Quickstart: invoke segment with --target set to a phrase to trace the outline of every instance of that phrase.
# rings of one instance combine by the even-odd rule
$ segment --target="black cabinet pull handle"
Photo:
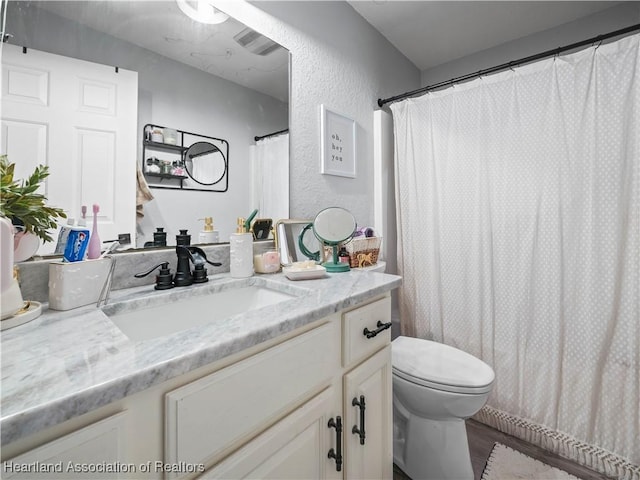
[[[354,425],[352,429],[352,434],[356,434],[359,435],[361,445],[365,445],[365,397],[361,394],[359,402],[355,396],[352,401],[352,406],[358,406],[360,410],[360,427]]]
[[[342,421],[340,416],[336,416],[336,419],[331,418],[328,422],[328,428],[336,428],[336,449],[331,448],[328,453],[328,458],[332,458],[335,459],[336,467],[336,471],[341,471],[343,462],[342,455],[342,447],[341,443],[342,429]]]
[[[363,331],[363,335],[364,335],[369,339],[374,337],[381,332],[391,327],[392,323],[391,322],[385,323],[381,322],[383,321],[378,321],[376,326],[378,327],[376,330],[372,331],[365,327]]]

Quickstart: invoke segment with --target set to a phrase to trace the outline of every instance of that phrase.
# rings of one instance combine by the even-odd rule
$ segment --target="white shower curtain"
[[[476,355],[494,368],[497,379],[484,418],[513,433],[618,478],[640,478],[640,267],[640,70],[639,35],[521,67],[392,105],[395,139],[399,257],[399,272],[404,278],[400,296],[402,333],[440,341]]]
[[[272,218],[274,225],[280,219],[289,218],[289,133],[261,139],[255,145],[250,147],[252,170],[252,208],[260,210],[258,216],[262,218]]]

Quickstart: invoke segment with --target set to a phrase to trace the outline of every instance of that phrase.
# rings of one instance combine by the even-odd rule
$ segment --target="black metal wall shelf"
[[[211,192],[226,192],[228,188],[229,166],[229,145],[226,140],[176,129],[155,124],[146,124],[143,129],[142,154],[142,170],[150,188],[200,191]],[[176,133],[175,137],[171,134],[172,143],[151,140],[153,132],[158,135]],[[161,162],[165,169],[177,169],[178,173],[153,171],[160,167]],[[162,152],[164,158],[160,159],[149,152]],[[156,167],[146,165],[148,159],[155,160]],[[199,165],[199,173],[195,165],[196,161]]]

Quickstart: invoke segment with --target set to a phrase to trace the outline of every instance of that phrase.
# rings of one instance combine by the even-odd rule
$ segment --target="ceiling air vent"
[[[233,37],[236,42],[243,47],[253,53],[258,55],[265,56],[280,48],[280,45],[252,29],[247,27]]]

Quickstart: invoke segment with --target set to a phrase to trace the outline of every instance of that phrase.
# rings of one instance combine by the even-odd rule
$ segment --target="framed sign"
[[[349,118],[334,112],[321,105],[321,173],[324,174],[356,178],[356,122]]]

